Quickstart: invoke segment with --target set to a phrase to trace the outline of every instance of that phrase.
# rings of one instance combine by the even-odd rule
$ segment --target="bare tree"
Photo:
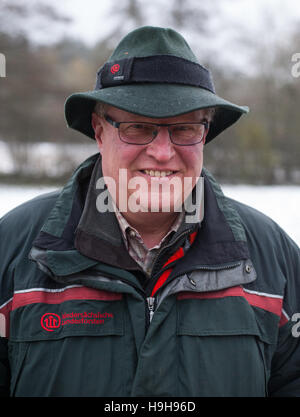
[[[51,4],[49,0],[26,0],[26,2],[19,0],[0,0],[0,17],[1,25],[0,32],[8,34],[11,36],[27,36],[32,29],[38,27],[44,30],[46,25],[50,23],[53,25],[65,24],[71,21],[70,17],[64,16],[58,12]]]

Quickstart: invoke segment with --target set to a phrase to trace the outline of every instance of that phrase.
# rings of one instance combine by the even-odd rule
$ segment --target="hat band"
[[[155,56],[136,58],[127,58],[120,60],[108,62],[98,70],[95,91],[103,88],[137,83],[158,83],[181,84],[194,86],[206,89],[215,94],[215,90],[211,74],[208,70],[199,64],[187,60],[182,58],[170,55],[155,55]]]

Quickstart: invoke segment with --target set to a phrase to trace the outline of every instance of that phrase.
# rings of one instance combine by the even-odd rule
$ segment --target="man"
[[[225,197],[213,177],[203,167],[203,146],[238,120],[248,110],[216,96],[210,73],[200,65],[184,39],[174,30],[151,27],[142,27],[128,34],[119,44],[109,60],[99,71],[95,91],[74,94],[66,101],[66,118],[69,126],[96,140],[100,153],[91,157],[78,168],[60,194],[51,193],[32,200],[9,213],[1,221],[1,287],[0,311],[6,323],[1,341],[1,360],[0,377],[2,393],[13,396],[254,396],[298,396],[300,392],[300,354],[294,314],[300,311],[299,286],[300,267],[299,250],[287,235],[271,220],[255,210]]]

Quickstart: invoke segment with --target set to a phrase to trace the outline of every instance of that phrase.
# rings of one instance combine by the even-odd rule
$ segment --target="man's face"
[[[116,203],[121,211],[126,211],[124,207],[133,212],[138,206],[140,211],[176,211],[176,207],[181,206],[187,196],[196,183],[201,173],[203,162],[203,146],[206,138],[200,143],[190,146],[182,146],[174,145],[170,140],[167,127],[162,127],[154,140],[146,145],[134,145],[125,143],[120,140],[118,130],[101,117],[93,113],[92,124],[95,132],[95,136],[102,158],[103,175],[113,180],[116,185],[116,191],[110,185],[110,180],[107,184],[110,193],[115,196]],[[110,106],[105,113],[115,122],[128,122],[173,123],[200,122],[206,120],[204,111],[200,110],[179,116],[163,119],[153,119],[129,113]]]

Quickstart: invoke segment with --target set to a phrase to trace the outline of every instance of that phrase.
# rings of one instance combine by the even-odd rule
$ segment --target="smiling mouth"
[[[146,169],[140,171],[145,174],[150,176],[151,177],[161,178],[170,176],[176,173],[178,171],[164,170],[160,170],[162,171],[156,170],[151,170]]]

